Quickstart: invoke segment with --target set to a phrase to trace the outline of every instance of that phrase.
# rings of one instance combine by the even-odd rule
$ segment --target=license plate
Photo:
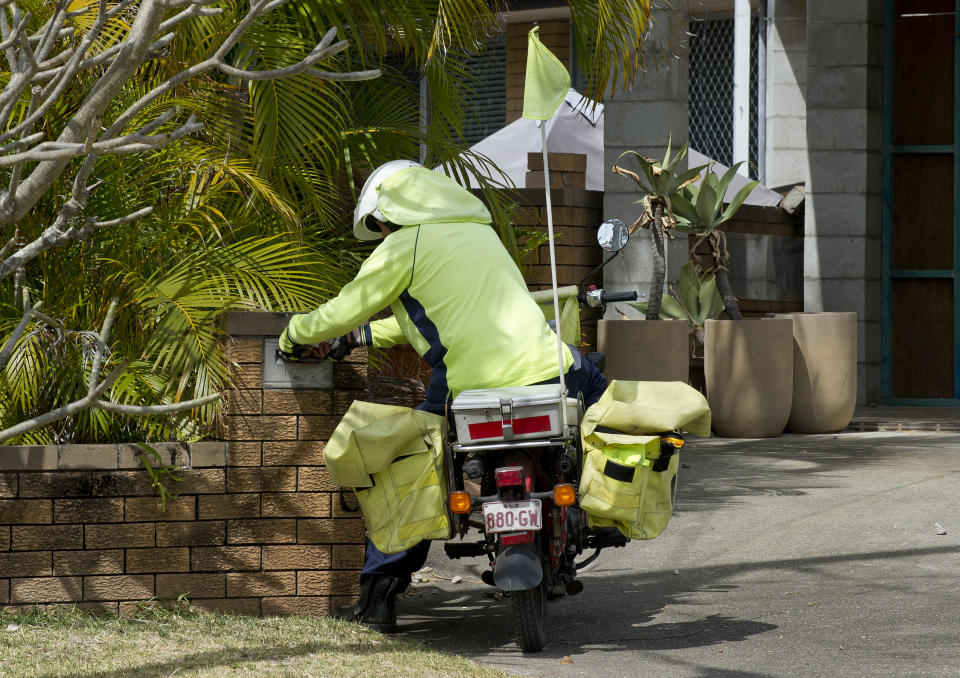
[[[489,533],[493,533],[541,529],[541,501],[536,499],[516,502],[492,502],[484,503],[482,507],[485,531]]]

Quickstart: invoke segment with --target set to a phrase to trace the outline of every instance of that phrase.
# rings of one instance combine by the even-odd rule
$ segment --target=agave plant
[[[733,319],[743,319],[731,287],[727,266],[729,259],[725,234],[719,227],[733,217],[759,182],[755,180],[744,185],[725,207],[724,198],[730,184],[742,162],[728,169],[721,178],[710,169],[699,186],[691,183],[683,188],[672,200],[674,211],[678,218],[678,228],[698,234],[698,239],[689,252],[700,277],[714,275],[727,313]],[[695,256],[699,246],[705,242],[710,245],[712,263],[703,267]]]
[[[668,142],[665,158],[661,161],[642,156],[633,150],[621,153],[612,169],[613,172],[633,179],[645,195],[638,203],[642,206],[641,215],[629,229],[631,233],[638,227],[648,228],[652,235],[654,269],[645,319],[652,320],[660,318],[660,309],[666,272],[665,241],[668,229],[675,228],[677,224],[671,201],[681,190],[694,182],[706,165],[684,170],[681,164],[687,153],[688,147],[686,142],[675,156],[671,156],[672,137]],[[621,166],[620,162],[627,155],[637,160],[642,175]]]
[[[668,292],[663,294],[660,314],[661,318],[682,319],[687,320],[690,330],[690,346],[691,356],[695,355],[704,343],[705,332],[704,328],[706,320],[718,317],[724,310],[722,299],[718,291],[715,277],[711,275],[701,279],[691,262],[686,262],[681,269],[677,286],[668,286]],[[648,302],[628,302],[629,305],[646,314]]]

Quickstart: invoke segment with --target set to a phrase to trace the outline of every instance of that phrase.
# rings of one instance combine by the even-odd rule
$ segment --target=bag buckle
[[[512,408],[512,399],[500,399],[500,411],[502,423],[502,433],[504,440],[514,440]]]

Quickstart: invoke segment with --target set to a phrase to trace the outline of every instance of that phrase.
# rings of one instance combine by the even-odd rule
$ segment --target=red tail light
[[[524,485],[524,475],[522,466],[501,467],[495,470],[495,481],[497,487],[508,487]]]
[[[505,546],[525,544],[532,541],[532,532],[521,532],[519,533],[509,533],[501,535],[501,544]]]

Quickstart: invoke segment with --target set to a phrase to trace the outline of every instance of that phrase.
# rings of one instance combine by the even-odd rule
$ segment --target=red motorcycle
[[[617,527],[589,528],[586,515],[578,505],[578,487],[585,462],[579,430],[584,411],[580,401],[562,395],[558,384],[465,391],[453,401],[449,465],[449,504],[459,541],[446,541],[444,550],[449,558],[487,557],[491,567],[482,573],[483,582],[499,588],[511,601],[517,642],[524,652],[537,652],[546,645],[546,600],[580,593],[584,587],[577,577],[578,570],[597,558],[604,547],[623,547],[629,540]],[[578,294],[578,286],[560,289],[561,297],[577,296],[580,305],[603,306],[610,302],[636,300],[636,292],[611,294],[595,288]],[[604,249],[618,252],[626,242],[626,228],[621,223],[601,227],[601,245],[614,243]],[[658,465],[666,464],[683,442],[678,433],[662,436]],[[587,354],[601,369],[601,354]],[[478,531],[479,539],[464,539]],[[594,553],[578,561],[588,549]],[[633,472],[624,466],[623,474]]]

